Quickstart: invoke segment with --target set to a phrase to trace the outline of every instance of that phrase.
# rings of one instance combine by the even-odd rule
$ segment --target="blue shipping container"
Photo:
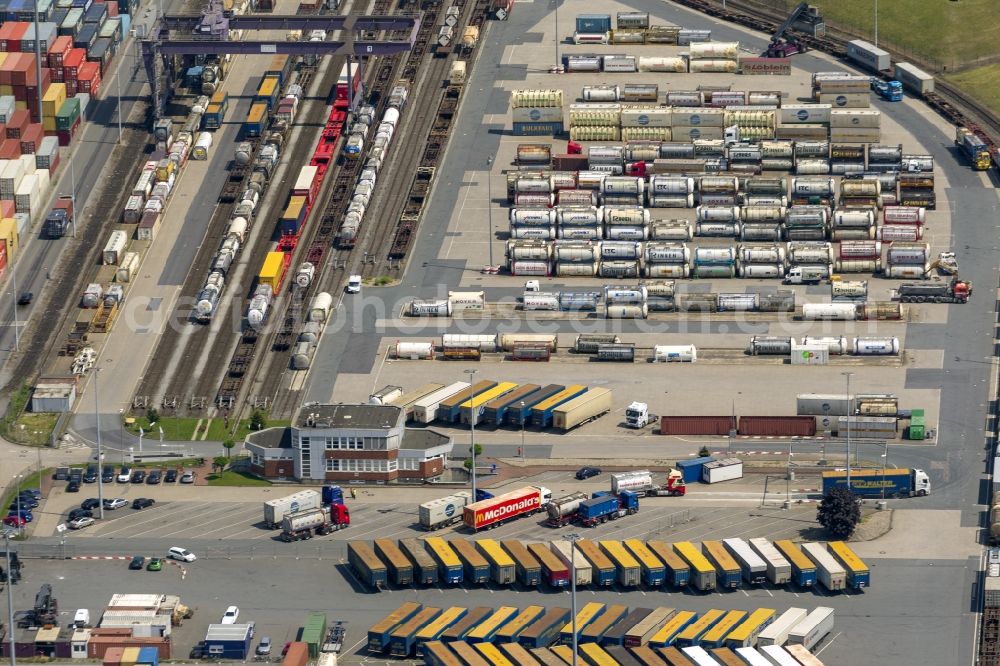
[[[158,666],[159,662],[159,650],[154,647],[140,647],[139,657],[136,663],[143,666]]]
[[[611,31],[611,16],[608,14],[582,14],[576,16],[576,33],[605,33]]]
[[[707,463],[716,460],[710,456],[706,456],[687,460],[679,461],[677,465],[680,469],[682,473],[684,481],[688,483],[692,483],[700,480],[702,475],[702,468]]]
[[[322,487],[322,501],[323,505],[338,504],[344,504],[344,499],[343,492],[340,486],[327,485]]]
[[[564,133],[563,127],[563,123],[559,122],[513,122],[513,136],[556,136]]]

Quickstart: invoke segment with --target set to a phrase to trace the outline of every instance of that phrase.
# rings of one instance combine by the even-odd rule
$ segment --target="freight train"
[[[409,81],[400,81],[390,91],[387,106],[379,123],[374,129],[374,137],[368,150],[368,155],[355,186],[350,203],[337,235],[337,245],[342,248],[353,248],[355,244],[374,190],[376,180],[390,147],[409,93]],[[362,107],[361,111],[370,110],[367,114],[359,112],[358,117],[345,144],[344,152],[347,159],[359,160],[364,152],[366,136],[371,129],[375,111],[373,107]]]

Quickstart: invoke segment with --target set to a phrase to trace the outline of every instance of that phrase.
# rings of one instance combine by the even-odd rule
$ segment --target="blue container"
[[[530,419],[531,411],[533,406],[554,395],[562,391],[565,387],[561,385],[550,384],[548,386],[541,388],[522,399],[525,406],[521,407],[520,403],[513,405],[507,407],[504,413],[504,420],[515,425],[525,426]]]
[[[119,14],[120,23],[121,25],[120,38],[123,42],[125,38],[129,33],[131,22],[131,17],[127,14]]]
[[[611,31],[611,16],[608,14],[582,14],[576,16],[576,33],[601,34]]]
[[[97,4],[93,4],[84,11],[84,23],[94,23],[101,24],[107,17],[107,9],[106,4],[102,3]]]
[[[513,122],[513,136],[556,136],[564,133],[563,127],[563,123],[559,122]]]
[[[159,662],[159,652],[157,648],[153,647],[145,647],[140,648],[139,657],[136,663],[143,666],[158,666]]]
[[[692,483],[701,480],[703,466],[707,463],[716,460],[710,456],[706,456],[687,460],[679,461],[677,465],[682,473],[684,481],[688,483]]]
[[[342,489],[340,486],[327,485],[322,487],[322,502],[324,506],[334,504],[344,504],[344,497]]]
[[[90,49],[96,40],[99,27],[97,24],[84,24],[78,31],[74,40],[74,48]]]
[[[618,498],[611,495],[604,495],[602,496],[594,497],[581,503],[577,513],[580,518],[586,520],[591,520],[596,519],[618,510],[619,504]]]

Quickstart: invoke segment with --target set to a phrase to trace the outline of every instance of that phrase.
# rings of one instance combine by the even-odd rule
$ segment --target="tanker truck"
[[[954,279],[948,284],[938,283],[902,283],[894,294],[895,298],[904,303],[967,303],[972,293],[972,283],[964,280]]]
[[[640,496],[685,496],[686,488],[681,471],[672,468],[667,475],[666,484],[660,485],[654,483],[653,473],[647,470],[611,474],[611,492],[616,495],[623,491],[631,491]]]
[[[310,539],[313,535],[321,536],[348,527],[350,523],[350,516],[348,508],[343,504],[334,504],[315,509],[285,515],[282,520],[282,530],[280,537],[283,541],[288,542]]]
[[[545,505],[548,516],[545,525],[552,527],[561,527],[570,523],[573,519],[581,503],[590,498],[586,493],[576,492],[569,495],[555,499]]]

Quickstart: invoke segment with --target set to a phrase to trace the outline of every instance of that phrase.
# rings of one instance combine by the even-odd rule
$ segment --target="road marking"
[[[823,645],[823,647],[814,653],[817,657],[819,655],[833,643],[843,632],[839,632]]]

